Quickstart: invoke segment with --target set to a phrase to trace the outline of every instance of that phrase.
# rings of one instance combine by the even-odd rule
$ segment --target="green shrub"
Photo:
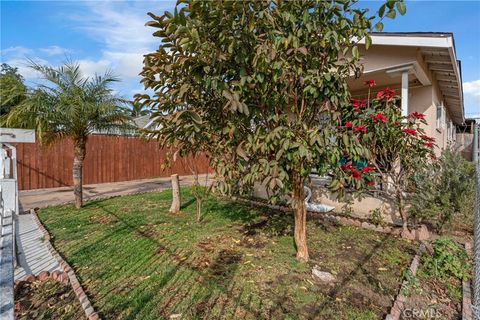
[[[378,227],[379,226],[383,227],[387,225],[387,224],[384,218],[380,209],[379,208],[375,208],[377,209],[370,210],[370,214],[369,221],[373,224]]]
[[[472,233],[473,221],[473,215],[475,199],[475,167],[473,163],[466,160],[457,153],[446,149],[438,159],[416,175],[415,180],[415,190],[412,195],[411,217],[418,222],[429,224],[439,232],[445,231],[445,228],[452,228],[452,222],[461,222],[462,225],[458,225],[454,228],[460,228]]]
[[[423,275],[432,276],[444,280],[449,280],[450,277],[454,277],[460,279],[465,280],[470,277],[471,269],[471,265],[469,261],[468,256],[464,249],[452,240],[444,238],[436,240],[433,244],[433,255],[424,255],[422,259],[422,265],[421,272]]]

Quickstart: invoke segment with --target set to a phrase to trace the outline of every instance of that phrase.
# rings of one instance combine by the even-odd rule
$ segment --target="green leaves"
[[[339,111],[350,102],[347,82],[360,57],[357,39],[365,39],[366,48],[371,46],[370,30],[374,17],[368,17],[366,9],[353,8],[351,0],[342,3],[318,1],[238,2],[189,1],[175,9],[174,14],[150,15],[154,21],[147,24],[156,29],[156,34],[162,37],[158,50],[147,55],[141,75],[146,88],[154,91],[155,95],[138,97],[155,111],[158,128],[153,134],[165,146],[183,149],[185,153],[207,153],[215,170],[225,183],[224,191],[246,192],[255,181],[264,181],[276,197],[292,191],[292,175],[301,173],[303,180],[315,166],[322,174],[338,169],[338,163],[346,152],[359,159],[367,154],[360,138],[337,127],[343,115]],[[387,3],[379,9],[386,12],[396,8]],[[345,180],[338,179],[338,188],[346,184]],[[338,56],[350,56],[338,64]]]
[[[398,1],[397,3],[396,1],[396,6],[397,10],[401,15],[405,15],[406,13],[406,6],[404,2],[400,1]]]
[[[382,31],[384,26],[382,22],[379,22],[375,24],[375,29],[380,32]]]

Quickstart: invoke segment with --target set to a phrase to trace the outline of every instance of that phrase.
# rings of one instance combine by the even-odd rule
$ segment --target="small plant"
[[[450,239],[438,239],[433,244],[433,255],[425,255],[422,260],[423,264],[421,271],[424,275],[442,279],[443,280],[447,280],[452,277],[453,277],[463,280],[470,278],[471,266],[467,253],[460,246]]]
[[[380,209],[378,208],[374,209],[369,211],[370,213],[369,221],[373,224],[378,227],[379,226],[383,227],[387,224]]]
[[[404,277],[405,281],[402,285],[401,289],[401,293],[405,296],[409,296],[413,293],[422,294],[423,291],[419,281],[417,277],[416,276],[412,274],[411,270],[407,270],[406,272],[405,270]]]
[[[353,206],[352,208],[353,202],[351,199],[349,199],[345,201],[344,205],[343,205],[341,210],[341,214],[347,216],[352,216],[353,212]]]

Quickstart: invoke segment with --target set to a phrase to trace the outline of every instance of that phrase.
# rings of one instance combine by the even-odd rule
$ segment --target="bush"
[[[415,219],[417,222],[426,223],[433,227],[439,232],[443,232],[447,228],[452,229],[462,229],[470,233],[473,232],[473,216],[475,200],[475,165],[471,162],[467,161],[454,151],[450,150],[445,150],[439,158],[439,159],[426,167],[416,175],[415,180],[416,189],[412,196],[411,217]]]
[[[444,280],[448,280],[451,276],[462,280],[466,280],[470,277],[471,267],[467,254],[464,249],[452,240],[443,238],[445,239],[437,239],[433,244],[433,255],[425,255],[422,260],[423,264],[422,273],[425,275],[430,276]]]

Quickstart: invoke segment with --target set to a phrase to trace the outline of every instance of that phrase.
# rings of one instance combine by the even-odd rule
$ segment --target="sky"
[[[39,63],[57,66],[67,59],[78,61],[85,75],[90,76],[110,70],[122,79],[114,88],[118,94],[128,99],[132,99],[133,94],[143,92],[138,74],[142,69],[142,55],[154,51],[160,43],[160,39],[152,36],[152,29],[144,26],[145,22],[151,19],[145,14],[150,11],[159,15],[174,8],[175,1],[104,1],[100,0],[80,1],[10,1],[0,0],[0,60],[18,68],[20,73],[25,77],[28,85],[33,86],[39,82],[36,74],[27,67],[27,59],[31,59]],[[480,0],[466,1],[417,1],[406,1],[407,11],[406,16],[399,16],[394,20],[387,20],[383,31],[390,32],[396,31],[453,32],[457,54],[457,58],[461,60],[465,110],[465,114],[480,113]],[[360,0],[359,6],[369,7],[374,13],[383,2]]]

